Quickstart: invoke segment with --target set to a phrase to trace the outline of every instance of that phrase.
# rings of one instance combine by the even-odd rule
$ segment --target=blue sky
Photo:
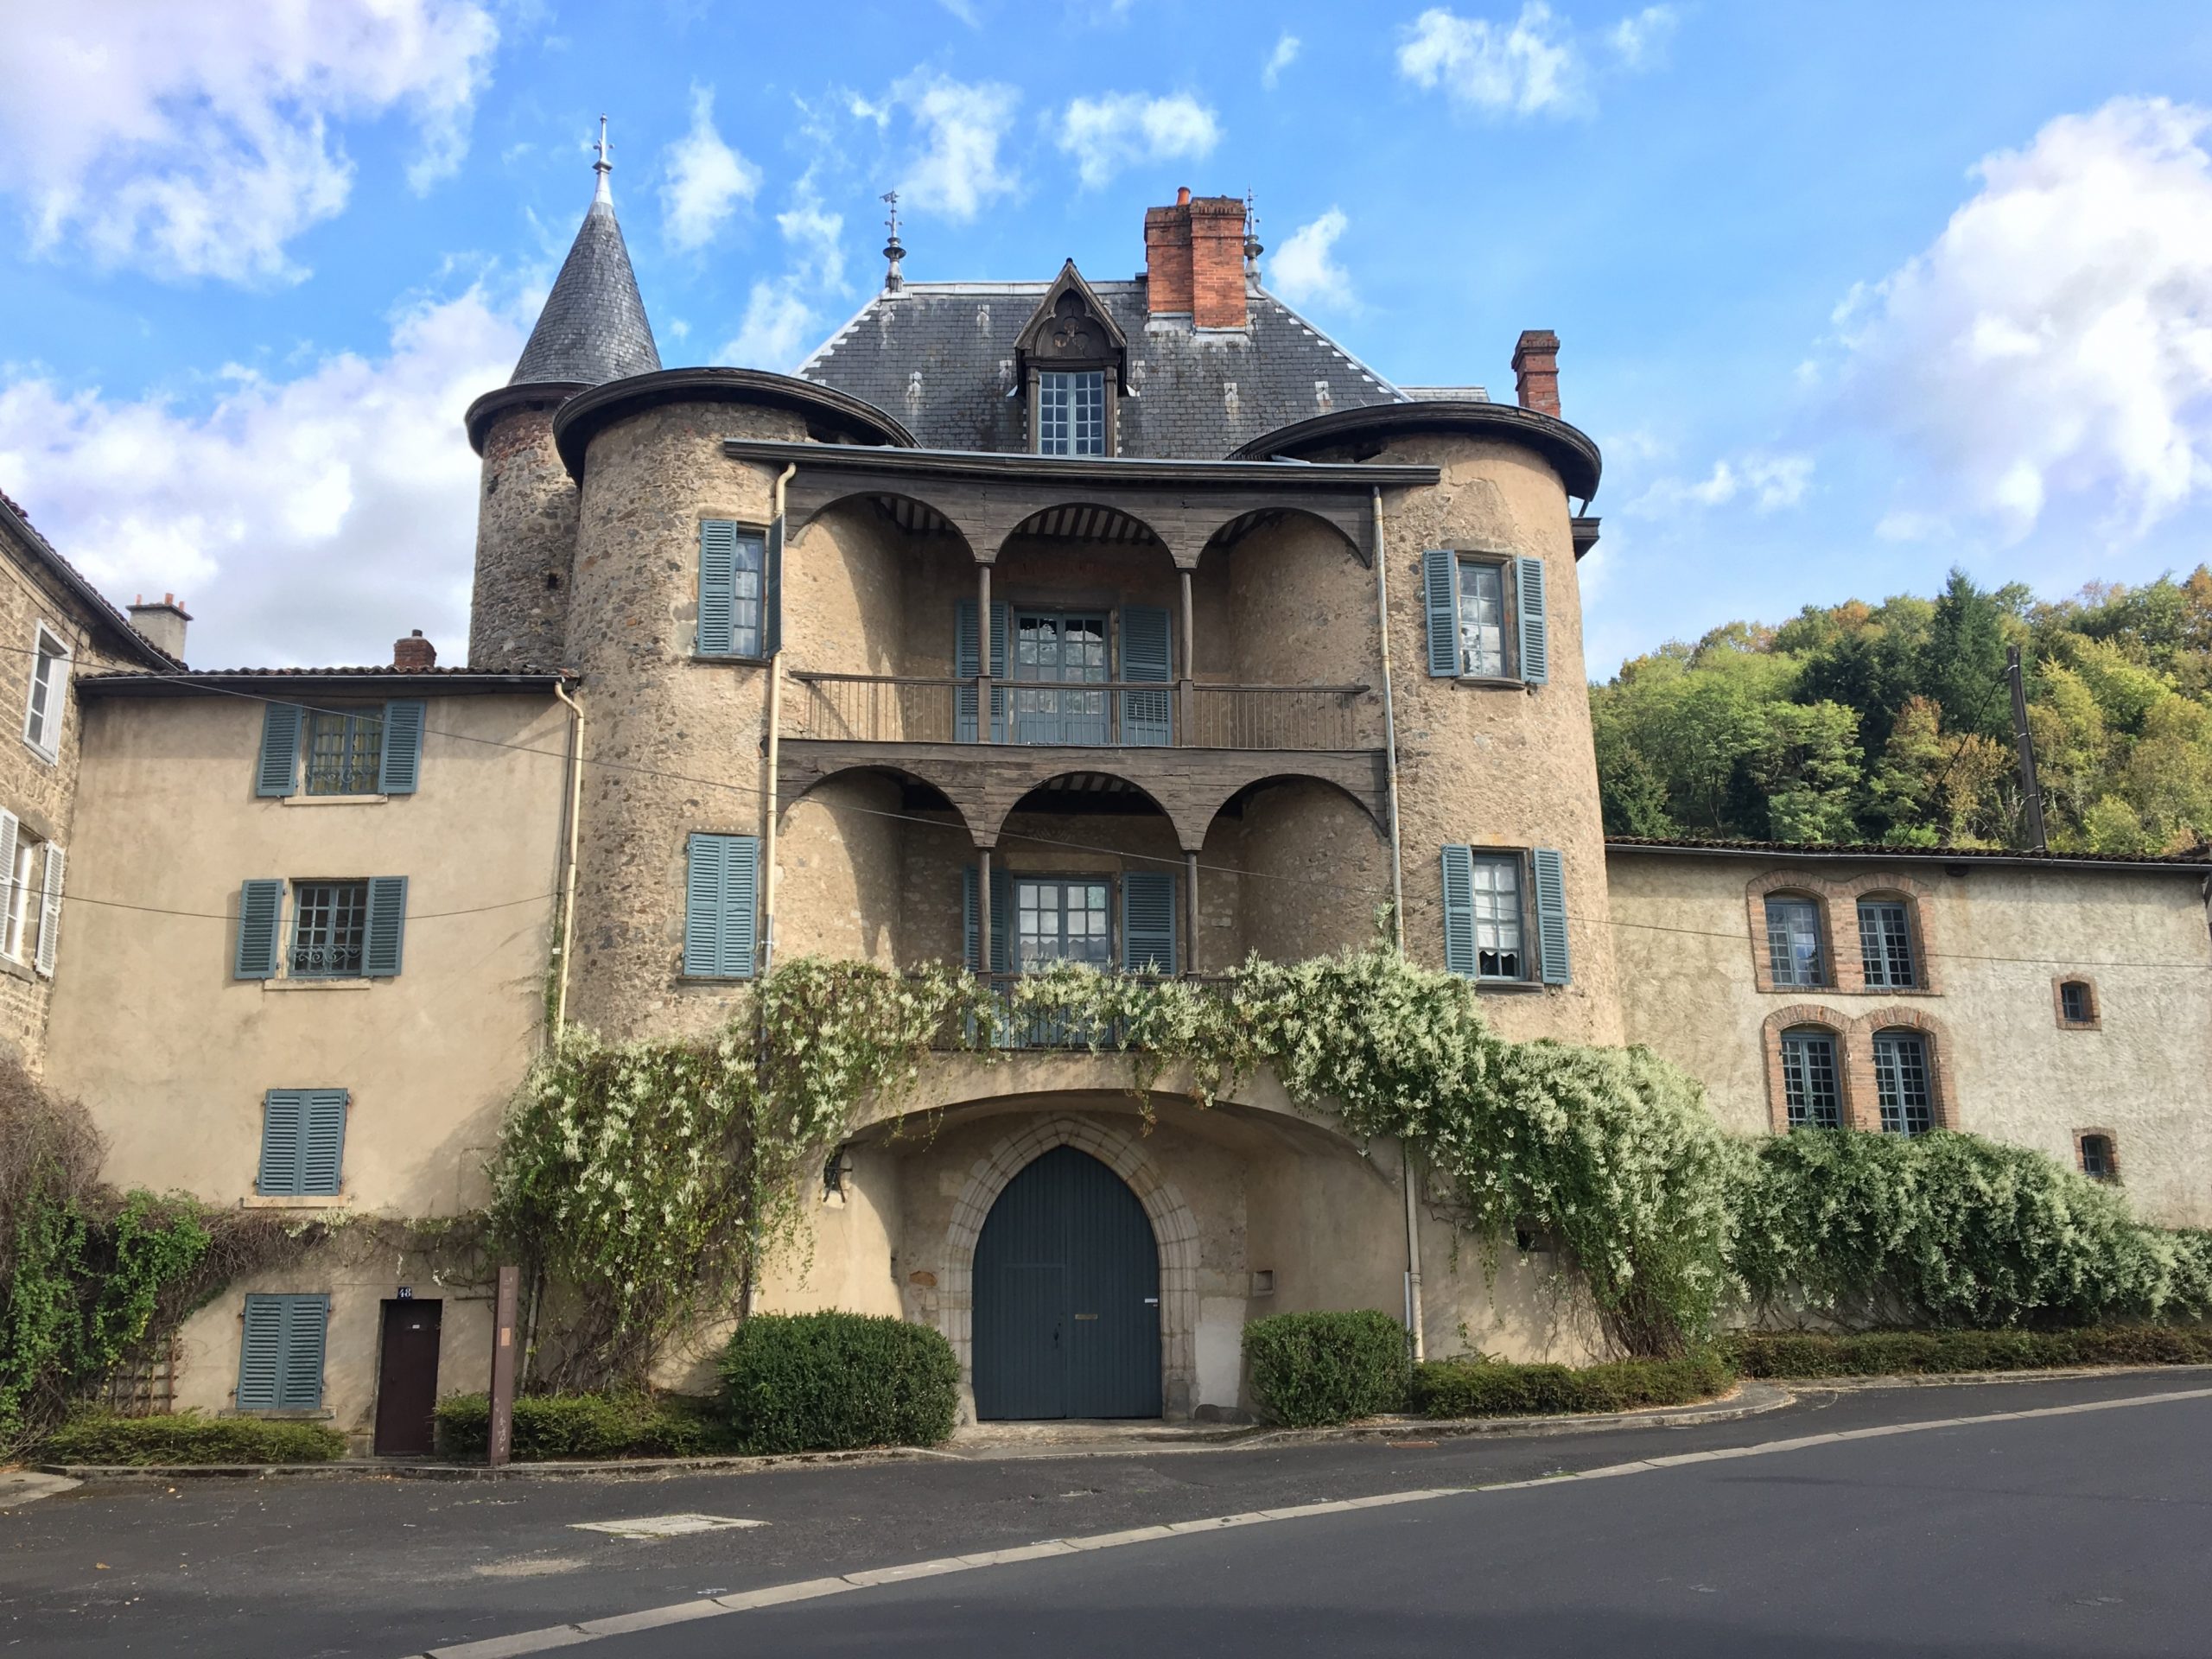
[[[2058,595],[2090,581],[2138,581],[2204,559],[2212,465],[2212,12],[2189,5],[1172,5],[1153,0],[758,6],[448,0],[210,1],[191,8],[47,7],[0,36],[6,251],[0,254],[0,486],[115,595],[175,589],[194,610],[195,663],[380,660],[394,634],[422,626],[454,661],[462,654],[476,474],[457,417],[474,394],[503,381],[590,194],[588,141],[601,111],[613,118],[617,202],[665,361],[793,365],[880,280],[880,191],[905,194],[910,277],[1046,277],[1068,254],[1094,277],[1135,273],[1143,210],[1176,188],[1256,195],[1268,283],[1393,379],[1511,388],[1508,357],[1524,327],[1560,332],[1564,410],[1605,448],[1605,541],[1585,568],[1591,668],[1738,616],[1780,619],[1804,603],[1933,588],[1950,564]]]

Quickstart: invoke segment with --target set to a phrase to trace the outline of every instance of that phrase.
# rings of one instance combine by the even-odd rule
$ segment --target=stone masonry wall
[[[580,495],[552,444],[552,407],[521,407],[499,417],[486,434],[480,479],[475,572],[472,601],[468,662],[474,668],[557,667],[567,661],[566,635]]]

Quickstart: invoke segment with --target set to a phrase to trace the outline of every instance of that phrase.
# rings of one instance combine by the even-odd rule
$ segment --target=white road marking
[[[1796,1452],[1811,1447],[1962,1427],[2035,1420],[2212,1397],[2212,1387],[2066,1405],[1879,1426],[1639,1460],[1530,1479],[1469,1486],[1421,1489],[1055,1540],[998,1551],[928,1560],[808,1580],[476,1642],[418,1651],[407,1659],[509,1659],[632,1630],[826,1597],[860,1589],[1057,1555],[1207,1535],[1226,1529],[1475,1495],[1525,1490],[1660,1471],[1692,1465]],[[599,1530],[626,1523],[595,1523]]]
[[[666,1538],[725,1529],[760,1528],[769,1523],[758,1520],[688,1513],[677,1513],[617,1521],[571,1523],[571,1529],[588,1530],[630,1539]]]

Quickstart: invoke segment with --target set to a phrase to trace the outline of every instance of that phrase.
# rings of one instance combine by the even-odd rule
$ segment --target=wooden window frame
[[[2102,1001],[2101,990],[2094,978],[2085,974],[2063,973],[2053,976],[2052,984],[2054,1017],[2058,1029],[2077,1032],[2102,1030]],[[2089,1001],[2089,1018],[2082,1020],[2069,1019],[2065,1004],[2065,988],[2071,983],[2085,987]]]
[[[1924,1045],[1934,1130],[1961,1128],[1948,1031],[1921,1006],[1880,1006],[1857,1015],[1827,1002],[1798,1002],[1773,1009],[1762,1022],[1760,1039],[1768,1091],[1770,1128],[1778,1135],[1789,1129],[1780,1038],[1785,1030],[1803,1027],[1824,1027],[1837,1036],[1841,1063],[1842,1128],[1878,1132],[1881,1127],[1874,1039],[1878,1033],[1904,1029],[1921,1037]]]
[[[1453,624],[1459,633],[1462,682],[1480,685],[1522,687],[1528,683],[1521,677],[1517,569],[1515,555],[1502,551],[1454,549]],[[1503,672],[1493,675],[1465,671],[1469,658],[1464,626],[1465,575],[1470,564],[1496,569],[1499,575],[1501,613],[1499,624],[1503,650]]]
[[[22,737],[27,747],[48,764],[58,764],[66,717],[67,692],[74,650],[60,632],[41,617],[35,625]],[[41,648],[48,640],[55,647],[50,658],[46,658]],[[42,688],[46,693],[45,706],[41,708],[38,696]],[[40,725],[40,734],[34,737],[32,729],[35,720]]]
[[[1814,988],[1840,995],[1921,998],[1942,995],[1931,920],[1933,887],[1923,880],[1898,872],[1876,871],[1836,879],[1808,870],[1780,868],[1752,876],[1745,886],[1747,929],[1757,991],[1768,995],[1801,995]],[[1819,909],[1828,982],[1817,988],[1777,982],[1768,951],[1764,900],[1769,896],[1796,895],[1813,899]],[[1870,986],[1866,982],[1858,906],[1861,899],[1901,901],[1905,905],[1916,982],[1912,987]]]
[[[2118,1147],[2119,1137],[2113,1129],[2100,1126],[2091,1126],[2074,1130],[2073,1140],[2076,1167],[2088,1178],[2105,1184],[2118,1185],[2122,1184],[2122,1166]],[[2107,1147],[2108,1171],[2103,1177],[2095,1175],[2088,1169],[2086,1156],[2086,1142],[2093,1138],[2101,1138]]]

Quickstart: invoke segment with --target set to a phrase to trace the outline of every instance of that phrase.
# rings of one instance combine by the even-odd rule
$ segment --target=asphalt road
[[[0,1653],[401,1658],[433,1648],[831,1574],[1153,1524],[1423,1489],[1493,1484],[1708,1451],[1731,1457],[1181,1535],[742,1611],[575,1647],[592,1659],[690,1659],[739,1654],[1256,1654],[1798,1655],[2206,1655],[2212,1641],[2212,1398],[1943,1427],[1770,1450],[1780,1440],[2204,1389],[2194,1373],[1822,1396],[1736,1424],[1421,1446],[1352,1444],[988,1462],[938,1459],[668,1479],[437,1484],[374,1478],[87,1488],[0,1516]],[[575,1530],[575,1522],[680,1512],[746,1517],[768,1525],[644,1542]]]

